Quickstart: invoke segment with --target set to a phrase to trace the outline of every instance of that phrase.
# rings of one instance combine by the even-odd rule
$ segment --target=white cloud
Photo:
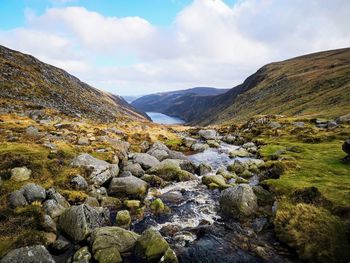
[[[191,4],[182,10],[169,27],[158,27],[139,17],[107,17],[80,7],[51,8],[39,17],[31,12],[26,26],[8,31],[0,31],[0,43],[32,54],[47,62],[65,69],[99,88],[121,94],[144,94],[156,91],[202,86],[231,87],[241,82],[265,63],[317,51],[350,46],[350,36],[348,18],[349,0],[306,0],[242,0],[232,6],[228,6],[222,0],[194,0]],[[107,57],[113,62],[128,57],[136,58],[136,62],[128,66],[112,66],[96,64],[96,60]]]

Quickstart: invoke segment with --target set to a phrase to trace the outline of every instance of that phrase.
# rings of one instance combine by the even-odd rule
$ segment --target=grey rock
[[[201,137],[207,140],[209,140],[216,139],[217,137],[217,132],[215,130],[211,129],[212,130],[200,130],[198,133]]]
[[[51,245],[51,249],[56,253],[62,254],[64,252],[70,247],[70,243],[67,241],[62,239],[58,239]]]
[[[348,115],[344,115],[338,118],[337,117],[337,121],[336,119],[337,123],[342,124],[350,123],[350,114],[346,114]]]
[[[58,224],[59,229],[73,241],[81,241],[85,239],[94,229],[105,226],[110,225],[109,212],[107,209],[99,208],[93,208],[89,206],[83,204],[78,206],[73,206],[65,210],[63,214],[59,217]]]
[[[29,183],[22,188],[23,194],[26,199],[28,203],[33,203],[31,202],[37,201],[41,202],[41,201],[45,200],[46,196],[46,192],[44,188],[39,185],[33,183]]]
[[[209,145],[207,144],[200,143],[196,143],[192,145],[191,148],[194,151],[198,152],[202,152],[208,149],[209,149]]]
[[[148,153],[153,156],[158,160],[161,161],[167,159],[169,156],[168,152],[164,150],[161,150],[157,149],[153,151],[151,152],[153,153]]]
[[[141,177],[143,176],[145,172],[144,171],[139,163],[133,163],[129,162],[125,165],[127,166],[124,166],[123,171],[128,171],[132,173],[132,175],[133,175],[140,178]]]
[[[78,141],[77,142],[78,145],[89,145],[90,143],[89,139],[86,137],[79,137]]]
[[[85,204],[92,207],[98,207],[100,206],[99,202],[96,197],[92,197],[90,196],[86,198],[84,202],[84,204]]]
[[[137,163],[141,165],[143,169],[147,170],[156,165],[159,164],[159,160],[155,158],[156,157],[150,155],[146,153],[136,153],[135,155],[134,153],[133,159],[134,163]]]
[[[270,122],[268,125],[269,128],[274,129],[278,129],[282,127],[280,123],[276,122]]]
[[[52,257],[45,247],[41,245],[34,245],[36,246],[24,247],[16,249],[15,249],[11,251],[3,257],[0,261],[0,263],[55,263],[54,259]]]
[[[181,192],[179,191],[170,191],[165,193],[161,195],[160,194],[160,198],[163,202],[168,203],[178,204],[182,202],[183,200],[183,196]]]
[[[16,190],[10,194],[8,198],[9,206],[12,208],[22,207],[28,205],[28,203],[25,197],[24,196],[22,191],[18,190]]]
[[[43,208],[46,214],[53,218],[55,218],[59,216],[64,212],[66,208],[57,203],[55,200],[49,199],[50,200],[46,200],[43,204]]]
[[[170,149],[168,158],[170,159],[174,159],[187,160],[187,157],[182,153],[177,151],[171,150]]]
[[[57,230],[57,227],[55,221],[48,215],[44,215],[43,220],[43,221],[42,225],[45,231],[50,232],[54,232],[54,234]]]
[[[119,177],[126,177],[133,176],[133,174],[129,171],[124,171],[120,173]]]
[[[109,186],[108,190],[108,194],[112,196],[119,197],[125,197],[142,198],[146,195],[148,187],[147,183],[144,181],[134,176],[128,176],[130,177],[113,178]]]
[[[257,199],[251,186],[247,184],[240,184],[229,188],[223,191],[220,196],[220,208],[224,215],[238,219],[239,218],[244,218],[249,217],[254,215],[258,207],[257,203]]]
[[[46,191],[46,195],[47,199],[50,199],[55,201],[60,205],[65,208],[71,207],[70,206],[70,205],[62,195],[53,188],[51,188]]]
[[[293,125],[296,127],[301,128],[305,127],[305,123],[303,122],[293,122]]]
[[[190,137],[186,137],[182,139],[182,142],[185,146],[189,148],[198,141]]]
[[[76,251],[73,257],[73,262],[71,263],[89,263],[92,257],[90,251],[89,253],[89,248],[86,246],[81,248],[77,251]]]
[[[84,177],[81,176],[81,175],[77,175],[75,176],[71,179],[70,183],[73,188],[73,189],[78,190],[86,190],[88,186],[88,184]]]
[[[25,133],[27,136],[35,138],[41,137],[42,135],[37,128],[33,126],[30,126],[26,128]]]
[[[72,161],[71,165],[77,167],[84,167],[90,170],[90,172],[89,179],[95,184],[99,186],[100,186],[112,178],[118,176],[119,172],[119,167],[115,164],[111,164],[105,161],[97,159],[88,154],[85,153],[78,156]]]

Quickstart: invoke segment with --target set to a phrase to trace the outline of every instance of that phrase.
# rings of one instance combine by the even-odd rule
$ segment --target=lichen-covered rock
[[[85,204],[92,207],[99,207],[100,205],[96,197],[92,197],[90,196],[86,198],[84,202],[84,204]]]
[[[151,187],[161,187],[165,185],[166,184],[164,180],[158,176],[157,175],[153,175],[145,174],[145,175],[141,177],[141,179],[148,183]]]
[[[247,184],[240,184],[229,188],[223,191],[220,196],[220,208],[224,215],[229,216],[235,218],[245,218],[254,215],[258,207],[257,204],[257,199],[251,186]]]
[[[236,150],[234,150],[229,153],[229,155],[231,158],[240,157],[250,157],[251,155],[248,151],[242,148]]]
[[[146,153],[136,153],[133,155],[133,159],[134,163],[137,163],[141,165],[143,169],[147,170],[156,165],[159,164],[159,160],[155,158],[156,157],[150,155]]]
[[[11,170],[11,175],[10,180],[17,182],[20,182],[24,181],[29,180],[31,175],[32,171],[26,167],[17,167],[12,169]]]
[[[166,241],[158,231],[152,228],[148,228],[150,229],[145,230],[136,242],[134,252],[135,255],[139,260],[143,260],[149,262],[159,262],[159,261],[163,256],[165,254],[169,247],[168,243]]]
[[[0,263],[34,263],[38,262],[43,263],[55,263],[54,259],[52,257],[45,247],[41,245],[36,245],[34,246],[24,247],[12,250],[7,254],[0,260]]]
[[[81,176],[81,175],[77,175],[75,176],[71,179],[70,183],[73,188],[73,189],[78,190],[86,190],[88,188],[88,184],[84,177]]]
[[[196,140],[190,137],[186,137],[182,139],[182,141],[183,145],[184,145],[189,148],[198,141],[196,141]]]
[[[116,225],[122,228],[127,229],[130,227],[131,222],[131,218],[130,214],[128,210],[121,210],[120,212],[119,210],[116,216]]]
[[[58,204],[65,208],[71,207],[70,206],[70,205],[64,197],[58,192],[53,188],[51,188],[46,191],[46,197],[47,199],[56,201]]]
[[[178,259],[174,251],[170,248],[168,248],[164,255],[162,257],[159,262],[162,263],[178,263]]]
[[[160,213],[164,213],[166,209],[166,207],[163,202],[160,198],[158,198],[153,201],[152,202],[150,206],[150,208],[153,212],[154,213],[158,214]]]
[[[57,203],[55,200],[49,199],[50,200],[46,200],[43,204],[43,208],[46,214],[53,218],[55,218],[59,216],[64,212],[66,208]]]
[[[43,219],[42,226],[43,227],[45,231],[50,232],[51,232],[55,233],[57,230],[56,224],[54,220],[48,215],[44,215]]]
[[[30,184],[25,185],[22,189],[23,194],[26,199],[28,203],[33,203],[31,202],[37,201],[41,202],[41,201],[45,200],[46,196],[46,192],[44,188],[39,185],[32,183],[28,183]]]
[[[95,184],[96,185],[100,186],[112,178],[118,176],[119,172],[119,168],[117,164],[111,164],[105,161],[97,159],[90,155],[85,153],[78,156],[72,161],[71,165],[75,167],[84,167],[90,171],[89,178],[89,180]]]
[[[125,197],[142,198],[146,195],[148,187],[147,183],[144,181],[134,176],[128,176],[130,177],[113,178],[109,186],[108,190],[108,194],[112,196],[119,197]]]
[[[117,251],[121,254],[132,251],[139,236],[139,235],[131,231],[129,231],[119,227],[102,227],[94,230],[91,235],[91,243],[92,251],[94,256],[100,252],[98,251],[102,251],[108,248],[113,248],[113,251]]]
[[[82,241],[96,228],[97,228],[111,224],[110,223],[108,210],[101,208],[93,208],[89,206],[85,205],[80,205],[78,206],[73,206],[65,210],[63,214],[59,217],[58,224],[59,229],[65,234],[73,241]]]
[[[209,145],[207,144],[200,143],[196,143],[192,145],[191,148],[194,151],[198,152],[202,152],[208,149],[209,149]]]
[[[71,263],[89,263],[92,257],[88,247],[86,246],[81,248],[77,251],[76,251],[73,257],[73,262]]]

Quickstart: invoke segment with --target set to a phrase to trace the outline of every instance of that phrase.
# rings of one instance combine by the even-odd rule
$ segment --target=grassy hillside
[[[50,108],[72,116],[82,116],[102,121],[113,121],[117,117],[128,117],[140,119],[144,119],[149,118],[144,114],[139,112],[120,97],[107,93],[98,90],[81,81],[63,70],[44,63],[31,56],[0,46],[0,108],[7,112],[10,111],[18,112],[20,110]]]
[[[192,124],[206,125],[227,123],[232,120],[237,121],[242,121],[259,114],[280,114],[290,116],[323,117],[337,117],[350,112],[350,48],[342,49],[316,53],[266,65],[249,77],[241,84],[222,95],[204,97],[188,96],[181,100],[177,100],[168,110],[167,114],[177,115]]]

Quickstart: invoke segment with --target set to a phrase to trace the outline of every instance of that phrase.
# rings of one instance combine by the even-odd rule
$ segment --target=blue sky
[[[232,87],[240,83],[264,64],[312,52],[350,46],[349,18],[350,1],[345,0],[195,0],[0,0],[0,44],[32,55],[47,63],[60,67],[84,81],[100,89],[121,95],[135,95],[200,86],[210,86],[222,88]]]

